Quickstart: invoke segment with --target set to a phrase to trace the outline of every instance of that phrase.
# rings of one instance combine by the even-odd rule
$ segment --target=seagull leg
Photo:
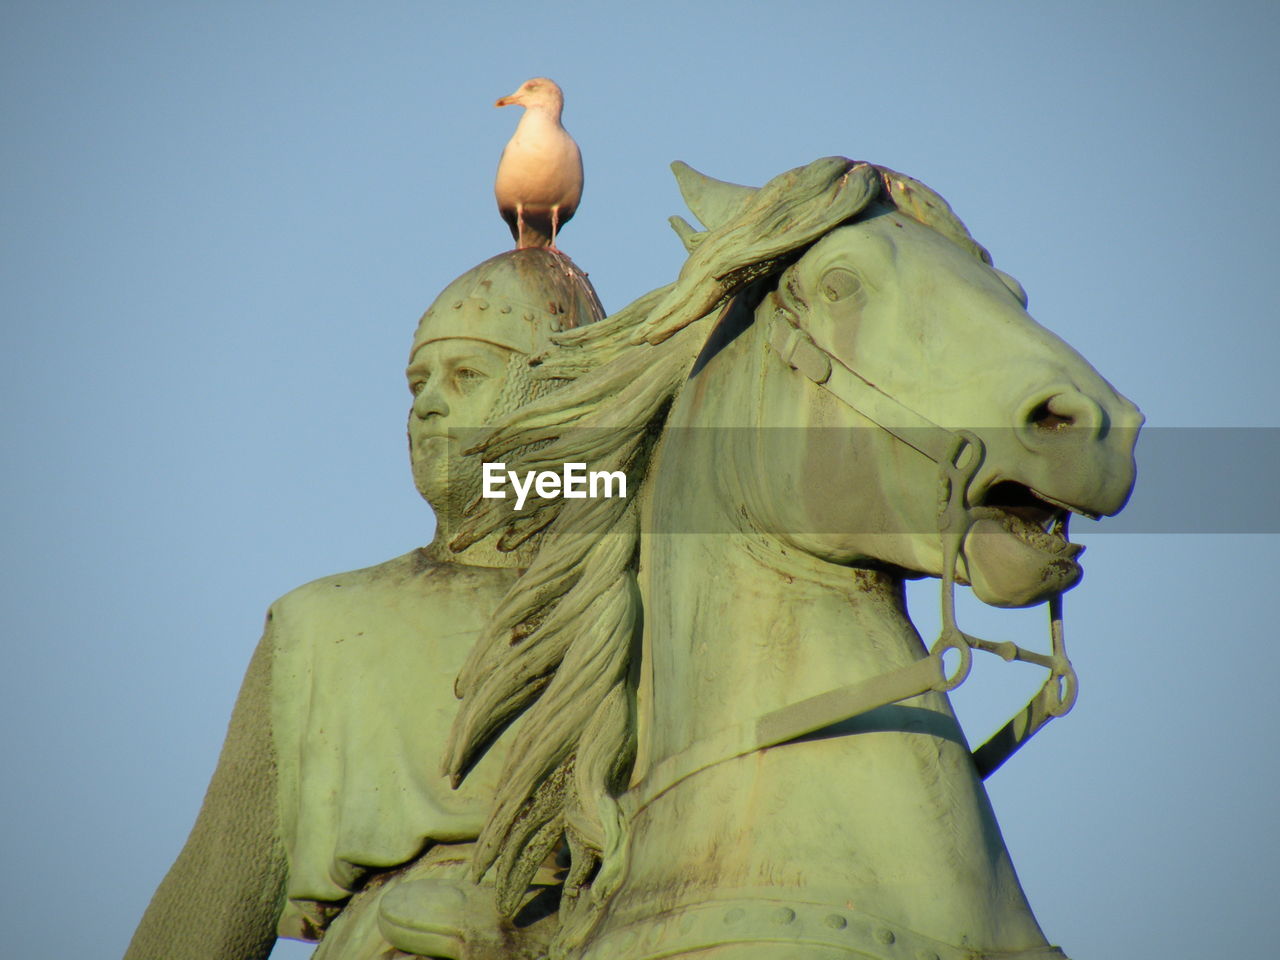
[[[558,225],[559,205],[556,205],[551,208],[552,228],[549,249],[554,252],[559,253],[558,249],[555,242],[558,231]]]
[[[516,206],[518,230],[517,245],[517,249],[523,249],[526,247],[525,240],[525,230],[523,212],[523,204],[518,202]]]

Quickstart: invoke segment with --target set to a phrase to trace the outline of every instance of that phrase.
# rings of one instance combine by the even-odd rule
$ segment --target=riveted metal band
[[[877,917],[839,905],[779,898],[763,895],[710,900],[686,906],[609,931],[592,942],[581,960],[658,960],[683,956],[702,950],[729,945],[776,945],[777,956],[802,960],[806,957],[829,958],[834,954],[866,960],[1068,960],[1059,947],[1047,946],[1012,952],[987,952],[943,943]]]
[[[542,248],[511,250],[485,261],[451,282],[421,317],[410,352],[411,356],[424,345],[438,340],[465,339],[483,341],[532,356],[549,349],[553,335],[603,318],[604,312],[586,276],[565,255]]]

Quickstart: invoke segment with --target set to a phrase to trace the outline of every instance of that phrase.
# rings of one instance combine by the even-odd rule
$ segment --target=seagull
[[[547,247],[556,252],[555,240],[560,227],[574,215],[582,194],[583,171],[579,147],[560,122],[564,96],[559,86],[550,79],[539,77],[528,80],[515,92],[496,101],[495,107],[517,104],[525,107],[525,111],[500,160],[495,183],[495,193],[500,213],[509,226],[518,248]]]

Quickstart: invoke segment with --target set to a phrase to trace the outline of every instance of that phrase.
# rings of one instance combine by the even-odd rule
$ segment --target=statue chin
[[[438,516],[443,513],[459,517],[479,493],[479,483],[477,478],[478,464],[459,453],[462,441],[443,437],[433,437],[422,442],[411,457],[412,472],[416,489]]]
[[[449,485],[448,471],[443,458],[438,460],[425,462],[415,460],[413,464],[413,475],[415,487],[424,500],[435,509],[446,504]]]
[[[1034,606],[1072,588],[1081,578],[1083,571],[1076,558],[1085,548],[1039,532],[1021,529],[1027,525],[1015,525],[1016,519],[988,517],[976,520],[966,537],[963,549],[963,558],[969,581],[979,599],[992,606],[1008,608]]]

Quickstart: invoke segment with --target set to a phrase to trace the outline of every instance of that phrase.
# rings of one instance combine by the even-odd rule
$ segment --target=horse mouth
[[[978,504],[970,510],[975,526],[986,532],[993,532],[991,524],[1035,550],[1054,557],[1073,559],[1084,551],[1084,545],[1069,542],[1068,525],[1070,514],[1074,512],[1087,515],[1084,511],[1053,500],[1022,484],[1012,481],[1002,481],[995,484],[983,494]]]

